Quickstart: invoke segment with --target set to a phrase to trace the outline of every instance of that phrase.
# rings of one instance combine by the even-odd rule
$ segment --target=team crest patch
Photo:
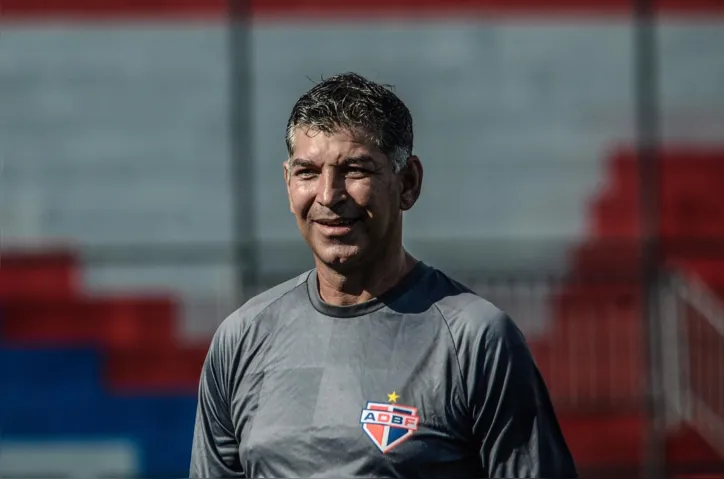
[[[360,422],[364,431],[383,454],[404,442],[417,431],[419,419],[417,408],[395,404],[368,402],[366,407],[362,412]]]

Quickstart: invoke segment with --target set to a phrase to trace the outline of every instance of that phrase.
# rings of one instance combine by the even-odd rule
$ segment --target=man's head
[[[402,212],[410,209],[419,197],[422,179],[422,169],[419,159],[412,155],[413,141],[412,117],[406,106],[390,89],[352,73],[334,76],[316,85],[299,99],[292,110],[287,126],[286,142],[289,155],[284,167],[291,211],[295,215],[301,232],[318,260],[341,272],[360,263],[383,258],[393,249],[402,247]]]

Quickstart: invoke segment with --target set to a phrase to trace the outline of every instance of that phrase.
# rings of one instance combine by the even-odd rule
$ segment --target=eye
[[[296,177],[305,178],[311,178],[317,174],[312,170],[310,169],[297,169],[299,170],[295,170],[294,174]]]
[[[348,176],[360,178],[360,177],[364,177],[370,175],[370,171],[364,168],[358,167],[348,167],[347,172]]]

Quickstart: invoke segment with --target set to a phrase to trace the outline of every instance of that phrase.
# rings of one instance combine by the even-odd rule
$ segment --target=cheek
[[[367,179],[360,181],[351,181],[347,183],[346,188],[349,195],[354,202],[361,206],[368,207],[371,209],[379,209],[381,205],[386,205],[393,193],[390,188],[393,186],[381,181],[371,181]]]
[[[292,186],[289,191],[289,196],[293,212],[298,217],[306,217],[310,207],[314,200],[314,195],[313,191],[305,185],[299,186]]]
[[[398,210],[400,205],[399,191],[394,184],[381,182],[369,191],[369,205],[380,215],[388,216]]]

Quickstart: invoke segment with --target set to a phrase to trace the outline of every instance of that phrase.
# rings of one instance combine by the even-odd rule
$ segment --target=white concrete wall
[[[135,477],[140,471],[140,455],[134,444],[128,441],[114,440],[105,441],[101,440],[80,441],[74,440],[55,440],[39,441],[0,441],[0,477],[36,478],[45,477],[62,477],[84,479],[95,479],[105,477]]]

